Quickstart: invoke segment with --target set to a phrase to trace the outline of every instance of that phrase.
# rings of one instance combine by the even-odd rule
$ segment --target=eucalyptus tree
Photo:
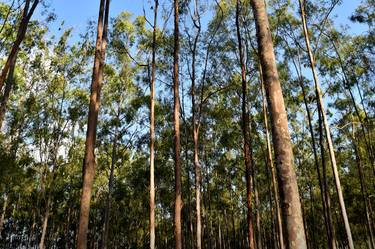
[[[7,91],[9,92],[13,84],[13,79],[12,73],[13,75],[17,56],[20,46],[24,39],[27,31],[30,20],[32,16],[40,1],[41,0],[25,0],[24,7],[22,11],[21,19],[18,28],[17,35],[4,65],[2,68],[0,76],[0,91],[3,91],[4,85],[9,76]],[[1,109],[0,116],[0,126],[1,128],[5,109],[5,105],[3,104]],[[4,96],[5,98],[5,91]]]
[[[310,45],[310,41],[308,31],[305,14],[303,0],[299,0],[299,4],[301,13],[301,17],[303,26],[303,30],[311,68],[313,76],[315,87],[317,101],[320,112],[322,115],[324,128],[330,155],[331,163],[334,175],[336,189],[338,196],[342,215],[344,222],[346,234],[349,244],[349,248],[354,249],[354,245],[353,241],[349,222],[342,192],[340,180],[336,162],[336,158],[334,150],[332,141],[330,128],[327,119],[324,106],[323,99],[318,79],[317,73],[315,69],[315,61],[313,53]]]
[[[107,42],[108,27],[110,0],[101,0],[100,2],[97,32],[97,37],[95,51],[95,55],[90,99],[87,129],[85,154],[83,166],[83,181],[81,202],[79,227],[77,241],[77,248],[82,249],[87,248],[87,234],[89,219],[90,203],[92,187],[95,173],[95,151],[96,133],[98,116],[100,104],[100,99],[101,87],[103,79],[103,75]]]
[[[247,88],[246,71],[244,58],[244,54],[242,44],[242,40],[240,23],[241,13],[241,5],[240,0],[236,0],[236,25],[238,44],[239,62],[241,69],[242,99],[241,97],[242,106],[242,110],[241,125],[243,136],[244,145],[243,149],[245,165],[246,173],[245,172],[247,195],[247,204],[248,212],[247,217],[248,229],[247,227],[249,246],[251,249],[255,248],[254,235],[253,221],[252,216],[252,203],[253,181],[254,181],[253,176],[254,167],[253,163],[251,143],[251,135],[249,131],[249,116],[247,108]]]
[[[307,248],[305,233],[303,223],[302,213],[296,176],[293,166],[293,154],[290,137],[288,130],[288,122],[281,88],[277,70],[271,34],[269,30],[269,25],[264,1],[252,0],[251,3],[256,24],[260,60],[262,68],[271,119],[273,141],[275,150],[276,162],[278,173],[283,214],[286,240],[286,247],[291,249],[296,248],[302,249]]]
[[[173,65],[173,84],[174,106],[173,110],[174,136],[174,149],[175,171],[175,197],[174,220],[174,224],[175,246],[176,249],[182,249],[182,241],[181,218],[182,201],[181,178],[181,160],[180,155],[181,151],[180,140],[180,107],[179,84],[179,60],[180,50],[179,15],[179,0],[174,0],[174,49],[173,56],[174,60]]]
[[[158,0],[154,0],[154,21],[153,25],[152,48],[152,62],[151,67],[152,65],[150,88],[150,148],[150,249],[155,249],[155,173],[154,158],[155,128],[155,100],[154,102],[155,94],[156,67],[156,46],[157,46],[156,42],[157,28],[158,8],[159,4]]]

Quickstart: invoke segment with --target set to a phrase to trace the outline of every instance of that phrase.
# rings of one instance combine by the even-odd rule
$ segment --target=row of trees
[[[351,22],[366,27],[363,33],[353,34],[349,27],[338,26],[332,13],[340,7],[340,1],[271,0],[266,3],[262,0],[168,1],[150,3],[150,10],[137,18],[125,11],[110,19],[110,0],[100,0],[98,22],[88,22],[88,29],[77,39],[72,39],[72,29],[62,26],[52,34],[49,28],[56,18],[47,2],[35,0],[13,1],[0,3],[2,69],[0,77],[0,124],[2,128],[0,139],[0,186],[2,210],[0,220],[1,247],[8,248],[172,248],[288,248],[292,249],[315,248],[375,248],[373,207],[375,186],[374,113],[373,13],[375,5],[372,0],[361,1],[351,16]],[[37,21],[31,19],[38,6],[41,14]]]

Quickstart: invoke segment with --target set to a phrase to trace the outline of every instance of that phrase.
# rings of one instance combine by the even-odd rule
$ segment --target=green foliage
[[[27,35],[18,54],[13,87],[0,137],[0,205],[6,203],[4,228],[1,233],[0,248],[16,248],[22,245],[36,246],[39,241],[49,192],[52,200],[47,230],[47,248],[74,248],[78,223],[82,180],[82,167],[94,49],[95,23],[90,21],[85,32],[76,39],[74,30],[61,24],[58,37],[49,29],[54,16],[45,5],[45,20],[33,20],[29,25]],[[111,163],[115,164],[108,248],[147,248],[149,236],[149,142],[150,66],[152,46],[152,28],[145,17],[123,11],[111,20],[97,135],[96,154],[96,173],[92,198],[88,239],[90,248],[97,248],[101,242]],[[196,99],[200,116],[199,153],[202,170],[202,209],[204,229],[204,248],[219,248],[219,232],[224,248],[244,248],[246,243],[246,191],[241,126],[241,81],[235,25],[235,1],[231,0],[199,2],[202,28],[196,50]],[[369,26],[368,32],[357,35],[339,26],[336,19],[327,14],[336,1],[316,0],[305,2],[306,14],[315,58],[336,150],[340,176],[356,248],[366,248],[367,233],[363,193],[371,205],[375,205],[373,177],[374,171],[375,123],[374,72],[373,0],[362,1],[353,13],[352,20]],[[344,248],[345,240],[327,148],[319,146],[318,114],[313,83],[306,51],[297,2],[286,0],[270,0],[267,4],[283,94],[287,108],[299,189],[310,248],[323,248],[327,245],[318,175],[316,171],[306,110],[306,105],[311,113],[314,138],[319,151],[318,160],[325,159],[328,168],[327,172],[334,224],[339,245]],[[169,1],[157,28],[156,51],[157,59],[155,113],[156,124],[155,157],[157,248],[172,248],[174,200],[172,78],[173,28],[168,21]],[[251,115],[252,150],[259,204],[253,212],[260,214],[264,248],[275,248],[275,201],[272,191],[270,166],[268,162],[254,21],[249,1],[241,1],[241,29],[247,69],[248,97],[247,107]],[[195,209],[191,100],[192,43],[197,32],[192,20],[194,1],[181,1],[181,121],[183,206],[182,215],[185,248],[193,248]],[[0,42],[1,66],[15,38],[21,13],[14,11],[7,17],[10,8],[9,4],[0,2],[0,23],[7,21],[0,29]],[[362,182],[359,172],[359,165],[363,171]],[[117,133],[117,150],[113,145]],[[300,86],[305,88],[305,97]]]

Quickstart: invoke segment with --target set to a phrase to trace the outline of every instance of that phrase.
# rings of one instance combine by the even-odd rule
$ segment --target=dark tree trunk
[[[236,26],[238,45],[239,54],[241,71],[242,95],[242,112],[241,125],[243,136],[243,149],[245,168],[245,172],[247,195],[247,234],[249,241],[249,245],[250,249],[255,249],[254,234],[254,230],[252,210],[252,203],[253,181],[252,177],[253,175],[252,154],[250,140],[251,142],[251,136],[249,130],[249,114],[247,110],[247,92],[246,71],[246,67],[244,59],[240,26],[240,0],[237,0],[236,5]]]
[[[10,67],[7,79],[4,90],[3,94],[0,98],[0,129],[1,129],[3,122],[5,118],[5,114],[7,106],[8,101],[10,96],[10,93],[13,87],[15,79],[14,80],[15,67],[16,63],[16,59],[14,59],[14,60]]]
[[[4,85],[9,73],[11,68],[14,67],[18,52],[21,44],[25,37],[27,30],[29,22],[35,10],[39,3],[39,0],[34,0],[34,1],[31,5],[31,0],[26,0],[20,24],[18,28],[16,39],[13,45],[5,63],[2,69],[0,76],[0,93],[3,89]],[[9,92],[12,87],[10,85]],[[2,124],[3,123],[0,123],[0,128]],[[6,106],[2,106],[3,109]],[[1,112],[5,112],[5,108],[4,110]],[[13,83],[12,81],[9,83]]]

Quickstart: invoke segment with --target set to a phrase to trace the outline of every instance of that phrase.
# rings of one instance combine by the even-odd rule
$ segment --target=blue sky
[[[100,0],[49,0],[51,5],[60,20],[65,20],[66,25],[69,27],[74,27],[78,29],[84,29],[89,19],[97,18],[99,5]],[[111,0],[111,16],[115,16],[122,11],[127,11],[135,14],[136,15],[142,15],[143,13],[142,7],[147,6],[149,0]]]
[[[99,0],[48,0],[52,9],[53,9],[58,18],[54,25],[56,28],[64,19],[66,28],[73,27],[76,35],[85,30],[88,20],[92,19],[96,20],[98,11]],[[152,19],[152,13],[150,13],[150,6],[153,0],[111,0],[111,16],[115,16],[122,11],[127,11],[132,13],[136,16],[143,15],[143,7],[144,7],[150,19]],[[343,0],[343,3],[334,10],[333,15],[337,15],[337,19],[336,24],[350,24],[351,30],[354,33],[360,33],[365,31],[365,27],[362,25],[350,23],[348,18],[352,13],[360,2],[360,0]],[[160,2],[169,2],[167,0]]]
[[[58,19],[55,24],[57,27],[64,19],[66,28],[73,27],[74,29],[74,34],[84,32],[87,26],[87,20],[94,20],[96,21],[98,13],[99,5],[100,0],[49,0],[51,8],[55,11],[53,12],[57,15]],[[111,3],[110,14],[112,17],[116,16],[123,11],[127,11],[134,14],[134,16],[143,15],[143,7],[151,20],[150,3],[154,1],[146,0],[112,0]]]

